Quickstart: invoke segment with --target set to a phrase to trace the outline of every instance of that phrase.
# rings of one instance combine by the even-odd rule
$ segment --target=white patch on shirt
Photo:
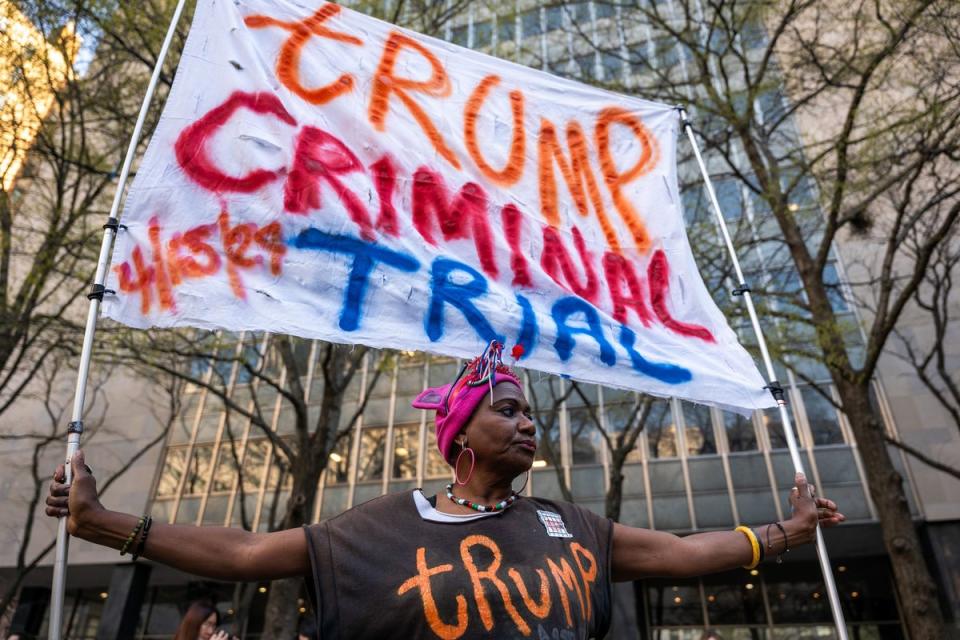
[[[546,530],[548,536],[562,538],[572,538],[573,536],[566,530],[565,525],[560,514],[553,512],[538,509],[537,513]]]

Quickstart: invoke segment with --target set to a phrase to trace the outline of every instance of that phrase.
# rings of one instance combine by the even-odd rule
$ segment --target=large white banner
[[[677,113],[670,107],[600,90],[411,32],[318,0],[200,0],[171,94],[130,192],[114,254],[104,314],[128,325],[264,330],[320,339],[470,357],[496,338],[519,365],[582,380],[744,410],[772,405],[762,379],[702,284],[684,230],[676,173]]]

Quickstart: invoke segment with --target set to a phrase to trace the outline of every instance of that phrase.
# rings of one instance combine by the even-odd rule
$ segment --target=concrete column
[[[112,571],[108,593],[97,634],[97,640],[122,640],[134,637],[142,604],[147,590],[151,569],[150,565],[137,563],[116,564]]]

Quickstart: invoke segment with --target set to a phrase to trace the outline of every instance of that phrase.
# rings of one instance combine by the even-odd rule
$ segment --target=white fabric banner
[[[408,31],[334,5],[313,0],[200,0],[172,91],[127,200],[108,285],[118,293],[104,300],[105,315],[133,327],[182,326],[279,332],[332,341],[473,357],[492,339],[501,340],[517,365],[587,381],[744,410],[773,405],[755,365],[727,325],[700,278],[684,230],[676,173],[677,112],[670,107],[604,91]]]

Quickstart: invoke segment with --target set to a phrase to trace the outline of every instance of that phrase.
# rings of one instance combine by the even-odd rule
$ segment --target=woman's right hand
[[[91,515],[104,509],[99,500],[95,478],[86,465],[83,452],[78,450],[71,460],[72,478],[71,484],[66,484],[65,466],[61,464],[56,469],[46,502],[46,514],[51,517],[67,517],[67,530],[70,535],[75,536],[82,531],[84,523],[88,521]]]

